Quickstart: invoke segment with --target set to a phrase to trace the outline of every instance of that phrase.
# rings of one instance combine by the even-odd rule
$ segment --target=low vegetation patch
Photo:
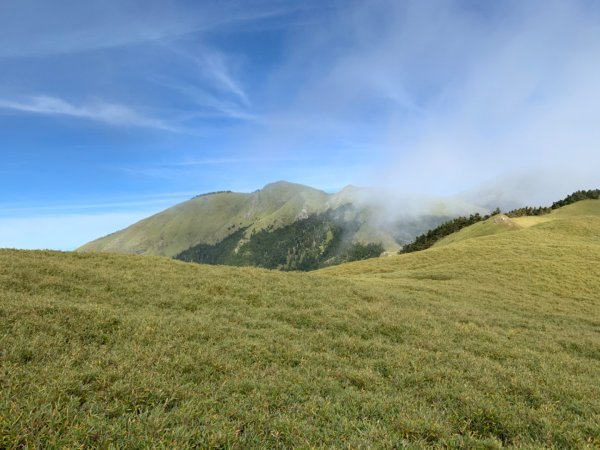
[[[124,255],[0,250],[0,448],[506,448],[600,448],[600,297],[600,200],[589,200],[554,212],[551,220],[518,231],[465,240],[425,251],[349,263],[309,273],[286,273],[260,269],[190,264],[165,258]]]
[[[491,214],[482,216],[478,213],[467,216],[461,216],[445,222],[423,234],[418,236],[413,242],[404,246],[398,253],[411,253],[417,251],[424,250],[430,247],[443,238],[459,231],[466,227],[488,219],[493,215],[501,213],[500,212],[499,208]]]
[[[459,231],[464,228],[479,222],[487,220],[494,215],[501,213],[500,209],[497,209],[488,215],[474,214],[467,217],[462,216],[449,220],[419,236],[411,243],[404,246],[398,253],[409,253],[424,250],[431,247],[443,238]],[[577,191],[563,199],[554,203],[548,207],[524,207],[513,210],[505,214],[508,218],[513,218],[527,216],[536,216],[548,214],[554,210],[583,200],[596,199],[600,199],[600,190],[583,190]]]

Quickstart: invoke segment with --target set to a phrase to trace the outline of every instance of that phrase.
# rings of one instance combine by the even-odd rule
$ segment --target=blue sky
[[[70,249],[201,192],[228,189],[248,192],[282,178],[332,191],[349,184],[384,185],[399,192],[449,195],[492,185],[521,200],[549,201],[573,189],[598,187],[600,128],[600,9],[597,2],[582,0],[563,1],[383,0],[260,1],[106,0],[11,0],[0,3],[0,247]]]

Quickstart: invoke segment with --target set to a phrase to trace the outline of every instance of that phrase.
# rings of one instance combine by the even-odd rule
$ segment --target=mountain
[[[165,258],[117,254],[0,250],[0,448],[10,448],[600,448],[600,383],[600,200],[584,200],[539,216],[512,217],[498,216],[466,228],[424,251],[344,264],[308,273],[287,273],[251,268],[190,264]]]
[[[220,192],[201,195],[141,221],[125,229],[86,244],[77,250],[84,252],[112,252],[179,257],[188,261],[223,263],[278,268],[316,267],[349,260],[349,254],[361,254],[364,245],[380,245],[382,250],[395,251],[418,234],[463,211],[482,210],[468,204],[450,204],[431,199],[421,202],[418,213],[409,209],[409,203],[396,199],[388,193],[350,186],[333,195],[307,186],[280,181],[251,193]],[[293,236],[304,235],[303,242],[298,242]],[[375,247],[371,246],[371,256],[376,254]],[[275,242],[280,242],[277,249],[272,248]]]
[[[267,185],[262,189],[252,193],[219,192],[200,195],[132,225],[125,229],[91,242],[81,247],[78,251],[93,251],[131,253],[152,255],[173,256],[199,243],[213,244],[219,242],[238,229],[243,228],[250,232],[270,226],[277,227],[321,210],[330,196],[324,192],[305,186],[284,182],[277,182]]]
[[[329,209],[324,212],[308,216],[278,228],[270,226],[259,231],[254,231],[247,235],[245,228],[241,228],[216,244],[199,244],[190,248],[174,257],[189,262],[243,266],[251,266],[283,270],[312,270],[339,263],[380,256],[384,251],[383,244],[371,242],[366,243],[354,241],[359,232],[364,229],[363,222],[356,217],[356,210],[350,203],[335,209]]]

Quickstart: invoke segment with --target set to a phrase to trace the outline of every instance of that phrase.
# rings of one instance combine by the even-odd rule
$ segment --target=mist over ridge
[[[92,0],[83,6],[64,0],[48,3],[37,0],[4,3],[0,16],[1,42],[0,107],[2,162],[0,227],[3,246],[71,249],[89,238],[156,212],[197,193],[224,190],[248,193],[278,178],[336,193],[348,184],[382,187],[386,197],[404,198],[386,206],[390,216],[419,208],[418,203],[440,198],[488,208],[546,204],[575,190],[599,186],[600,140],[596,117],[600,116],[600,28],[600,5],[586,0],[475,2],[468,0],[393,1],[306,1],[301,4],[271,0],[240,2],[140,0]],[[44,239],[26,230],[42,227],[47,230]]]

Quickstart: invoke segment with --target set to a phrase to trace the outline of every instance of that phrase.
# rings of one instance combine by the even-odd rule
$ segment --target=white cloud
[[[244,1],[201,1],[190,2],[171,0],[88,0],[84,2],[68,0],[20,0],[13,2],[0,2],[0,58],[29,57],[38,57],[133,45],[149,42],[172,40],[190,33],[214,30],[221,28],[272,20],[303,9],[303,7],[286,2],[265,0],[253,2],[252,8]]]
[[[134,111],[126,106],[118,104],[102,102],[101,101],[88,104],[76,105],[59,98],[48,96],[34,96],[23,100],[12,100],[0,99],[0,109],[37,114],[48,115],[60,115],[96,121],[118,126],[130,126],[152,128],[169,131],[178,131],[175,127],[161,119],[145,116]]]
[[[178,120],[183,121],[191,120],[201,118],[222,118],[220,117],[245,121],[260,121],[259,117],[249,112],[245,105],[240,105],[239,102],[234,101],[221,94],[215,94],[211,93],[205,88],[201,84],[195,85],[179,81],[169,80],[164,78],[154,77],[153,82],[177,92],[184,96],[186,100],[191,101],[196,105],[196,110],[186,113],[178,115]]]
[[[547,1],[467,2],[439,0],[420,2],[379,0],[372,2],[354,2],[322,27],[299,32],[291,42],[288,64],[269,80],[274,92],[273,97],[286,99],[270,111],[270,128],[258,140],[261,145],[294,148],[294,144],[316,140],[323,147],[342,138],[364,141],[370,153],[361,159],[383,159],[372,179],[373,184],[386,184],[402,192],[419,192],[448,195],[509,174],[529,173],[533,179],[541,180],[546,173],[559,173],[573,181],[562,185],[576,185],[587,167],[600,167],[600,128],[596,125],[600,112],[600,30],[600,9],[592,2],[551,0]],[[558,185],[551,195],[563,195]]]
[[[173,192],[171,193],[160,193],[129,196],[121,196],[118,198],[106,198],[102,201],[98,201],[90,200],[83,203],[49,203],[30,205],[5,203],[0,205],[0,211],[2,216],[32,216],[49,213],[64,214],[76,212],[80,213],[86,210],[87,214],[98,213],[108,210],[114,211],[131,210],[146,210],[152,206],[156,213],[163,208],[171,206],[175,203],[181,202],[189,199],[198,194],[195,192]]]
[[[499,177],[509,179],[513,175],[526,173],[538,190],[545,190],[546,198],[564,195],[563,187],[588,188],[589,177],[586,173],[590,166],[600,166],[600,131],[593,118],[600,116],[600,81],[596,75],[600,69],[600,63],[595,55],[600,54],[600,30],[597,26],[598,11],[587,11],[584,3],[551,1],[527,6],[512,2],[501,22],[498,18],[489,27],[463,31],[458,27],[451,29],[453,37],[461,41],[466,37],[478,44],[469,46],[467,55],[458,54],[464,59],[464,68],[446,73],[443,82],[437,84],[441,94],[426,104],[425,113],[403,124],[400,120],[391,120],[386,143],[392,170],[388,171],[389,183],[398,185],[401,189],[432,190],[438,193],[466,189]],[[444,23],[458,24],[454,11],[447,11]],[[561,177],[553,185],[544,181],[550,173]],[[506,185],[507,190],[518,197],[518,190]],[[440,42],[445,36],[435,36],[435,42]],[[600,177],[596,175],[596,183],[600,185]]]
[[[250,102],[247,95],[241,87],[239,82],[235,80],[231,73],[226,56],[222,53],[214,50],[202,49],[198,56],[192,56],[197,66],[202,74],[214,82],[215,85],[223,91],[234,96],[245,106],[249,106]]]

